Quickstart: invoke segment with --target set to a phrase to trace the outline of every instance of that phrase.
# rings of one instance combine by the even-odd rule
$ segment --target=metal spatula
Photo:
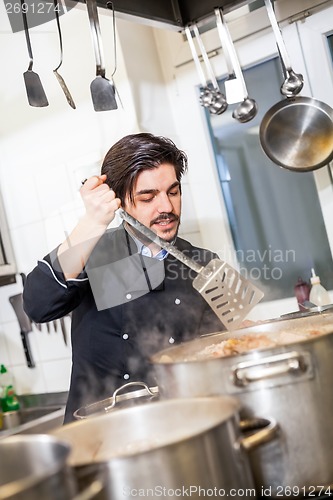
[[[173,256],[198,274],[193,282],[193,286],[202,296],[207,302],[223,324],[229,331],[238,328],[251,310],[263,298],[264,293],[254,285],[242,276],[233,268],[225,262],[219,259],[213,259],[205,266],[201,265],[187,256],[173,245],[158,237],[155,233],[135,219],[122,209],[118,209],[117,213],[128,223],[150,240],[166,250]]]
[[[39,75],[32,70],[33,66],[33,57],[32,50],[29,33],[26,11],[25,7],[24,0],[21,0],[21,9],[26,40],[30,60],[29,63],[28,69],[23,75],[25,83],[26,90],[28,101],[30,106],[37,107],[44,107],[49,105],[45,92],[40,79]]]
[[[101,34],[96,0],[86,0],[87,7],[95,55],[96,65],[96,78],[91,83],[90,87],[94,110],[97,111],[103,111],[114,110],[118,108],[117,102],[116,102],[114,85],[105,76],[104,56],[102,46]]]

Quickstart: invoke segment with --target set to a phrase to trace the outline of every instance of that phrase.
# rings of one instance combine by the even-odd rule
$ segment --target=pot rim
[[[153,365],[157,366],[161,365],[165,366],[169,365],[196,364],[211,362],[221,362],[221,360],[228,360],[244,358],[254,355],[266,355],[271,352],[275,353],[279,351],[286,351],[295,349],[296,346],[302,346],[321,341],[333,333],[333,316],[332,312],[326,311],[321,312],[313,312],[301,317],[293,318],[275,318],[271,320],[267,320],[245,328],[232,331],[213,332],[199,337],[159,351],[150,357],[150,361]],[[241,353],[217,356],[198,359],[192,359],[160,360],[163,355],[171,357],[173,353],[177,353],[183,348],[187,346],[192,346],[200,343],[203,339],[207,339],[221,337],[221,342],[224,338],[227,339],[248,334],[264,334],[276,333],[276,331],[270,332],[265,330],[268,326],[279,324],[283,326],[292,322],[296,324],[302,322],[310,317],[327,318],[332,317],[332,331],[323,333],[317,336],[286,343],[274,346],[270,346],[248,350]],[[190,353],[187,356],[196,355]]]
[[[190,398],[172,398],[159,401],[122,409],[117,412],[113,412],[96,416],[92,418],[79,420],[72,422],[60,428],[51,431],[51,434],[63,440],[68,440],[72,450],[69,460],[70,465],[74,467],[78,467],[86,465],[106,464],[115,460],[130,459],[137,456],[152,453],[178,444],[182,442],[189,441],[206,433],[225,423],[234,416],[239,417],[239,413],[242,406],[238,398],[228,395],[218,395],[216,396],[202,396]],[[90,459],[73,459],[73,454],[75,450],[80,431],[84,432],[84,437],[88,434],[84,428],[95,427],[94,440],[97,436],[98,429],[102,429],[104,423],[117,426],[118,422],[125,422],[126,417],[131,419],[131,415],[140,412],[149,416],[149,412],[160,413],[167,417],[175,411],[191,405],[200,405],[204,408],[207,415],[209,415],[209,405],[214,408],[215,414],[211,417],[211,421],[204,420],[199,428],[191,431],[190,426],[187,425],[185,433],[185,424],[182,433],[182,437],[173,434],[170,438],[170,433],[164,433],[162,443],[147,442],[148,449],[132,450],[120,449],[119,445],[114,454],[110,453],[110,458],[96,460],[93,453]],[[229,408],[224,408],[226,402]],[[220,411],[216,411],[220,406]]]
[[[63,448],[64,455],[58,459],[58,463],[56,462],[52,465],[45,464],[38,472],[30,473],[29,475],[0,485],[0,498],[6,498],[10,499],[11,497],[31,488],[37,484],[59,472],[66,464],[67,459],[70,453],[70,447],[67,442],[51,435],[45,434],[40,434],[26,435],[19,434],[15,435],[9,436],[0,441],[0,450],[3,444],[4,448],[9,443],[33,443],[38,442],[45,443],[49,443]]]

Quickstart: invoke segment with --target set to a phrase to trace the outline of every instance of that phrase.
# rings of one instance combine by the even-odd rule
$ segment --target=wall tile
[[[46,392],[55,392],[68,391],[69,389],[71,369],[71,359],[64,359],[62,360],[43,362],[42,367],[46,384]]]
[[[25,165],[23,169],[15,166],[15,175],[8,169],[5,174],[2,175],[2,194],[4,201],[7,219],[9,228],[12,229],[41,220],[42,214],[38,198],[37,188],[29,166]]]
[[[27,272],[33,269],[36,265],[38,260],[44,256],[48,252],[44,229],[43,221],[32,223],[12,230],[11,233],[12,241],[15,251],[16,261],[19,272]]]
[[[41,365],[36,366],[33,370],[24,365],[20,365],[9,368],[14,377],[15,387],[17,394],[36,394],[43,393],[47,392],[43,369]]]
[[[41,325],[43,331],[39,333],[37,338],[38,350],[40,354],[40,358],[44,361],[50,361],[60,359],[71,358],[70,325],[66,322],[67,339],[68,343],[67,347],[65,344],[60,326],[60,322],[58,321],[56,322],[57,328],[56,332],[52,321],[49,324],[50,331],[48,334],[47,328],[45,323]]]
[[[0,332],[0,364],[5,364],[3,365],[8,366],[10,362],[9,354],[8,352],[6,340],[6,337],[3,332],[1,327]]]
[[[37,174],[35,177],[35,181],[37,188],[37,193],[43,217],[47,217],[56,214],[61,206],[73,200],[72,191],[70,187],[70,183],[66,165],[64,163],[56,166],[48,167],[46,174],[42,175]]]

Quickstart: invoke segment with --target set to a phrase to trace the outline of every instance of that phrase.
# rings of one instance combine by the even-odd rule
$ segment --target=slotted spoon
[[[233,268],[225,262],[219,259],[212,259],[205,267],[188,257],[173,245],[158,237],[155,233],[135,219],[121,208],[116,211],[121,217],[124,220],[145,236],[162,248],[166,250],[175,258],[197,273],[198,275],[193,281],[193,286],[202,296],[210,306],[223,324],[229,330],[237,329],[252,309],[263,298],[264,293],[258,288],[242,276]]]

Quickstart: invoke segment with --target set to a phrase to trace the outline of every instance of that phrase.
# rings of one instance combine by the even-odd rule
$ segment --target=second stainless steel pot
[[[161,401],[124,409],[104,415],[72,423],[52,431],[53,435],[70,443],[72,451],[69,460],[70,464],[75,468],[81,486],[97,477],[104,482],[105,487],[99,499],[121,500],[141,496],[177,498],[190,496],[195,499],[210,496],[214,490],[222,492],[219,496],[237,496],[237,491],[248,491],[250,496],[255,497],[254,483],[248,460],[247,451],[275,436],[276,424],[267,422],[269,426],[248,437],[242,437],[239,418],[240,405],[236,398],[227,397],[192,398]]]
[[[57,500],[74,500],[77,489],[75,477],[72,471],[67,465],[67,459],[71,449],[67,444],[51,436],[36,434],[34,435],[21,435],[11,436],[0,440],[0,498],[8,500],[34,500],[38,499]]]
[[[255,474],[256,485],[258,489],[271,488],[272,496],[277,496],[285,491],[286,487],[298,487],[300,494],[309,493],[315,485],[331,485],[333,481],[333,463],[331,459],[333,444],[333,427],[331,422],[333,413],[333,393],[331,385],[333,378],[333,315],[328,312],[290,320],[273,321],[234,332],[231,336],[246,334],[273,334],[279,332],[289,333],[312,331],[320,333],[311,339],[226,357],[196,361],[186,361],[207,346],[220,342],[226,337],[226,333],[219,333],[194,340],[156,354],[152,359],[161,398],[179,398],[209,395],[226,394],[237,396],[243,406],[243,416],[250,416],[254,414],[269,415],[276,419],[281,429],[281,439],[273,441],[259,448],[251,453],[251,460]]]

